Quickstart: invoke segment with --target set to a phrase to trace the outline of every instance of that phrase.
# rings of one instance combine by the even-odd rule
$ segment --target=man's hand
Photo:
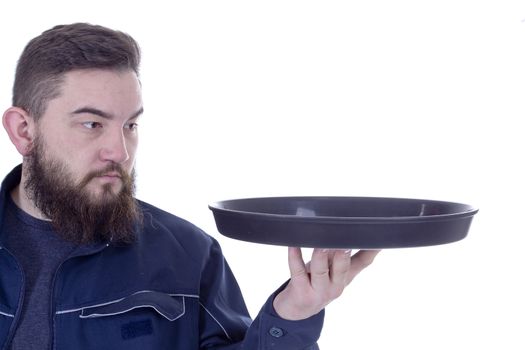
[[[357,274],[372,263],[379,250],[362,250],[353,255],[350,250],[338,250],[314,249],[311,262],[305,265],[300,248],[289,248],[289,264],[291,276],[291,280],[284,290],[275,297],[273,304],[275,310],[282,319],[293,320],[299,320],[308,318],[316,314],[326,307],[330,302],[339,297]]]

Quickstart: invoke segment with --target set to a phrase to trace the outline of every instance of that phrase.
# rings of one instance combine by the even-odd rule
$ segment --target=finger
[[[303,279],[308,279],[307,270],[302,255],[301,249],[296,247],[288,247],[288,260],[291,278],[292,280]]]
[[[335,249],[329,249],[327,253],[328,253],[328,261],[329,267],[331,267],[333,262],[334,257],[336,253],[339,250]]]
[[[348,276],[351,266],[351,250],[337,250],[335,253],[332,264],[331,275],[331,280],[334,285],[339,288],[346,286],[347,274]]]
[[[350,271],[349,269],[347,283],[350,283],[353,279],[356,276],[364,269],[372,263],[377,255],[379,254],[380,250],[361,250],[351,257]]]
[[[310,262],[309,262],[305,264],[306,268],[306,272],[309,274],[311,273]]]
[[[316,290],[320,290],[328,288],[330,284],[330,274],[329,251],[326,249],[320,249],[316,248],[313,252],[312,257],[310,264],[310,275],[312,287]]]

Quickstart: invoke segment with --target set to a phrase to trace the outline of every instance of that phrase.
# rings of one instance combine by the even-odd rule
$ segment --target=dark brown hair
[[[30,41],[26,46],[18,62],[13,89],[13,106],[19,107],[25,110],[37,120],[42,116],[46,109],[49,101],[59,96],[63,75],[69,71],[80,69],[133,70],[138,76],[140,61],[140,49],[136,41],[128,34],[101,26],[84,23],[77,23],[73,24],[56,26],[44,32]]]

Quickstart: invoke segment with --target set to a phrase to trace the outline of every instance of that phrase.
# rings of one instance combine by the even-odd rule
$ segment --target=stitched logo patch
[[[144,319],[146,320],[141,320],[127,323],[122,325],[121,329],[121,333],[122,339],[126,340],[153,334],[153,327],[151,319]]]

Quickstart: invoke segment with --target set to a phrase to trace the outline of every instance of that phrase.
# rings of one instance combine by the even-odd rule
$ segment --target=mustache
[[[125,184],[131,182],[131,178],[119,163],[111,163],[105,168],[100,170],[96,170],[89,173],[83,178],[79,185],[79,188],[83,188],[92,180],[97,177],[103,176],[109,173],[117,173],[121,179]]]

